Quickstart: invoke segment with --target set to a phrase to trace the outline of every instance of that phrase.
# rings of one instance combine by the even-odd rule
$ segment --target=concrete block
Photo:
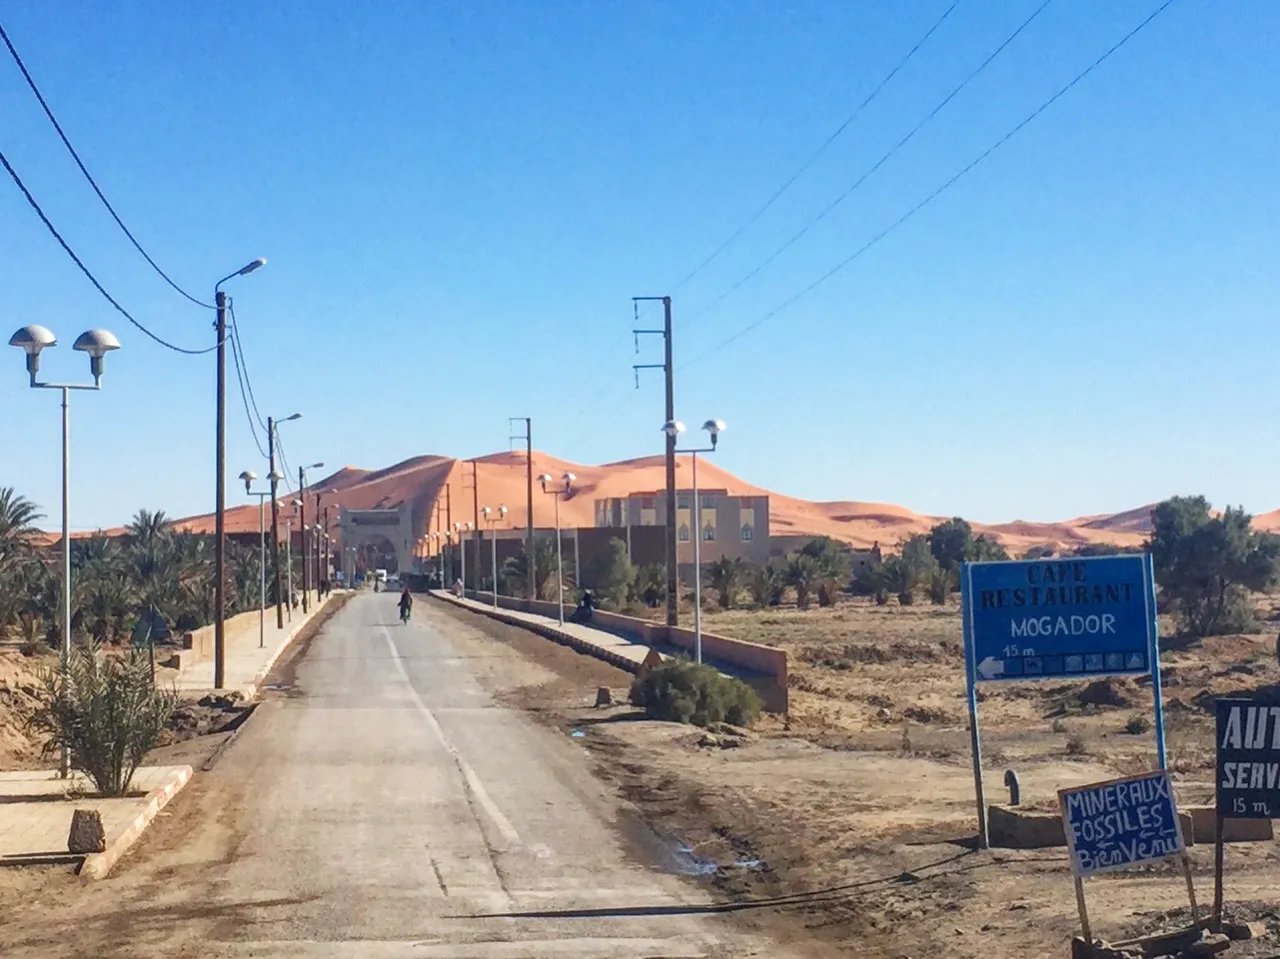
[[[1272,821],[1268,819],[1242,819],[1226,818],[1224,822],[1223,838],[1225,842],[1265,841],[1273,839],[1274,834]],[[1190,815],[1194,825],[1194,835],[1196,843],[1210,843],[1216,841],[1216,815],[1214,806],[1185,806],[1182,811]]]
[[[988,832],[990,844],[995,847],[1028,849],[1065,846],[1066,842],[1063,822],[1059,811],[1036,811],[1000,804],[990,804],[988,808]]]

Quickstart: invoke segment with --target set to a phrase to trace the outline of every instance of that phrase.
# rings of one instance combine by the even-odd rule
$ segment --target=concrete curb
[[[331,592],[288,632],[284,640],[280,642],[254,677],[250,684],[243,688],[249,693],[245,698],[251,700],[255,698],[258,691],[279,659],[294,641],[305,627],[313,621],[328,604],[334,594]]]
[[[181,766],[173,771],[164,785],[154,790],[148,795],[143,809],[125,832],[108,844],[104,852],[87,855],[79,871],[81,877],[95,880],[105,878],[122,856],[129,850],[159,813],[168,803],[191,779],[194,770],[189,766]]]
[[[532,631],[562,645],[568,646],[578,651],[602,660],[633,674],[638,673],[641,664],[558,629],[553,625],[529,621],[515,616],[504,610],[472,605],[444,592],[429,591],[427,595],[438,600],[445,601],[456,607],[514,626]],[[635,644],[639,647],[651,649],[640,644]],[[663,659],[670,658],[663,654]]]

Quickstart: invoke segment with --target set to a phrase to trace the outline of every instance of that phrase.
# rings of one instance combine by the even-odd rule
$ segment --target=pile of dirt
[[[207,695],[198,700],[181,701],[176,708],[165,731],[161,735],[156,745],[163,746],[203,736],[231,731],[244,721],[252,707],[224,696]]]
[[[27,657],[16,651],[0,650],[0,769],[26,769],[40,767],[43,743],[29,731],[28,722],[38,706],[37,692],[41,688],[40,669],[56,664],[55,657]]]
[[[1135,699],[1130,681],[1114,677],[1108,677],[1091,682],[1078,693],[1077,698],[1081,706],[1090,705],[1102,707],[1125,708],[1134,705]]]

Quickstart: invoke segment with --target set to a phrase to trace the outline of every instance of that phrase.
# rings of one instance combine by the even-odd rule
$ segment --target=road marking
[[[411,681],[401,657],[387,628],[381,625],[381,631],[397,668],[406,685],[415,704],[429,727],[453,758],[463,776],[471,795],[485,812],[505,839],[513,845],[519,845],[521,841],[519,834],[495,803],[473,768],[468,764],[459,751],[448,739],[432,711],[427,707]]]

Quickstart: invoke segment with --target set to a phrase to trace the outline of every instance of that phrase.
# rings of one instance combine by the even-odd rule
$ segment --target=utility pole
[[[271,503],[271,534],[272,560],[277,601],[277,629],[284,630],[284,602],[281,575],[281,567],[278,531],[279,527],[278,490],[275,450],[275,421],[270,415],[267,419],[269,448],[269,468]]]
[[[481,575],[481,561],[480,556],[481,534],[480,530],[481,522],[479,509],[478,486],[478,463],[472,459],[473,522],[474,528],[472,534],[474,559],[473,563],[475,587],[478,591]]]
[[[676,458],[676,439],[674,433],[667,433],[665,446],[666,504],[667,626],[678,626],[679,583],[677,547]],[[634,366],[637,389],[639,385],[639,370],[644,369],[663,369],[665,377],[666,423],[675,420],[671,296],[656,297],[632,297],[636,317],[638,321],[638,301],[662,301],[664,310],[664,325],[662,330],[650,329],[633,329],[637,353],[639,349],[639,335],[662,335],[664,340],[664,362],[660,364],[638,364]]]
[[[530,601],[536,600],[536,581],[534,504],[534,476],[533,471],[531,417],[513,417],[509,419],[509,424],[523,420],[525,430],[523,436],[511,435],[511,440],[524,438],[526,445],[527,498],[527,538],[526,547],[528,580],[527,585],[527,594]]]
[[[225,442],[226,332],[227,296],[222,290],[215,290],[216,320],[216,451],[215,540],[214,689],[223,689],[225,681],[225,457],[226,453]]]
[[[300,512],[299,523],[303,556],[302,571],[302,610],[304,615],[308,613],[309,563],[307,549],[307,528],[305,507],[306,503],[306,492],[304,467],[298,467],[299,483],[299,495],[298,499]]]

